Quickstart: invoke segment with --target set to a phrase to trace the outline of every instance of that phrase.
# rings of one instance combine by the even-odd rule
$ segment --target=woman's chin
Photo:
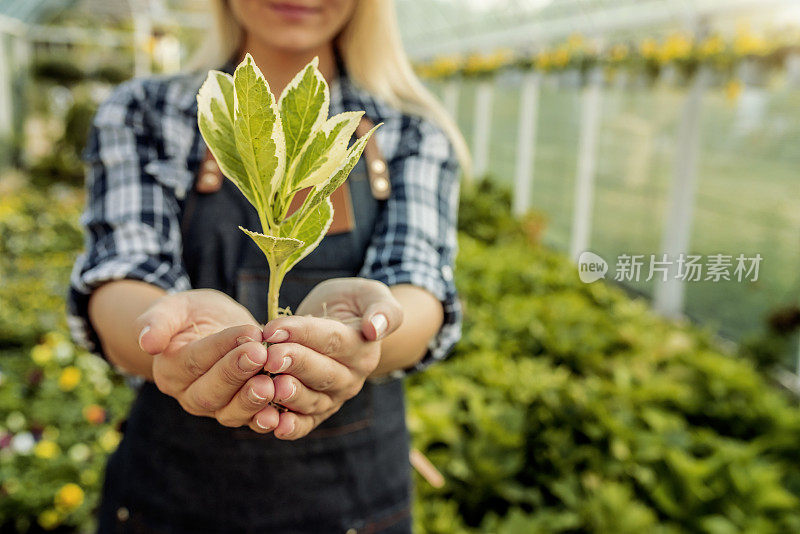
[[[321,40],[318,35],[303,29],[284,29],[279,32],[271,32],[269,36],[265,36],[264,42],[268,47],[288,53],[299,54],[314,52],[318,50],[323,46],[327,44],[328,40]]]

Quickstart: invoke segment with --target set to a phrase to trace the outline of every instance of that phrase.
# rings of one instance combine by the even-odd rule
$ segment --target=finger
[[[183,400],[190,408],[207,412],[214,412],[221,409],[231,401],[234,396],[251,377],[258,373],[265,363],[267,358],[266,349],[261,342],[249,341],[231,350],[207,371],[190,384],[183,394]]]
[[[335,413],[338,409],[333,409],[324,414],[312,415],[307,415],[290,412],[286,412],[279,414],[279,421],[274,430],[275,437],[282,440],[295,440],[306,436],[320,424],[325,420]]]
[[[264,434],[271,431],[278,426],[280,414],[276,407],[269,405],[261,410],[252,417],[249,424],[250,428],[256,432]]]
[[[272,380],[269,376],[262,374],[251,377],[227,405],[217,411],[214,415],[218,422],[224,426],[237,427],[248,425],[253,417],[270,403],[274,396],[274,388]]]
[[[321,414],[331,409],[334,405],[334,401],[327,395],[308,388],[296,378],[290,375],[283,374],[273,378],[275,390],[274,402],[283,406],[293,411],[303,414]]]
[[[138,342],[141,349],[152,355],[160,353],[165,350],[173,336],[185,328],[188,317],[188,302],[185,295],[178,293],[167,295],[160,298],[135,320],[134,325],[138,333]]]
[[[256,342],[260,339],[260,329],[254,325],[241,325],[228,328],[222,331],[190,343],[175,353],[166,355],[161,354],[154,356],[154,375],[161,375],[178,384],[183,390],[204,374],[218,361],[235,348],[245,343]]]
[[[399,328],[403,321],[403,308],[394,296],[388,286],[376,280],[369,280],[370,284],[366,285],[364,290],[360,291],[357,296],[359,309],[363,310],[361,318],[361,332],[367,341],[376,341],[387,336]]]
[[[289,317],[281,317],[270,322],[265,326],[263,337],[266,342],[273,343],[291,342],[303,345],[321,354],[337,359],[347,358],[363,341],[359,331],[336,320],[306,316],[291,316]]]
[[[352,376],[349,369],[334,359],[319,353],[297,343],[279,343],[268,346],[268,355],[265,370],[275,374],[282,373],[290,374],[298,379],[309,388],[321,392],[327,392],[339,384],[346,382]]]

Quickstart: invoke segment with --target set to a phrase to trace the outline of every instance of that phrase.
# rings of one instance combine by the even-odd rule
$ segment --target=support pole
[[[662,240],[661,252],[667,254],[669,260],[673,262],[669,267],[666,282],[660,281],[656,284],[654,295],[654,310],[667,317],[679,317],[683,313],[685,287],[683,281],[676,278],[678,256],[689,252],[697,183],[697,169],[700,135],[700,117],[703,97],[708,81],[709,72],[705,67],[701,67],[696,74],[685,101],[678,133],[675,168]]]
[[[151,57],[149,49],[152,32],[152,25],[146,10],[134,10],[133,15],[134,51],[134,72],[136,77],[145,76],[150,74],[152,70],[151,65]]]
[[[523,76],[520,93],[520,102],[515,175],[515,191],[512,210],[515,215],[520,216],[529,211],[533,181],[533,168],[534,168],[541,75],[533,70],[529,70]]]
[[[8,41],[9,37],[5,33],[0,33],[0,150],[0,157],[3,161],[0,163],[7,164],[5,160],[11,156],[11,151],[14,129],[13,97],[11,55],[9,51]]]
[[[443,102],[446,110],[454,121],[457,121],[460,83],[460,80],[454,79],[446,80],[443,90]]]
[[[594,189],[601,110],[601,87],[603,79],[603,74],[600,68],[596,67],[589,74],[588,85],[583,89],[582,99],[581,126],[579,138],[577,172],[576,177],[571,240],[570,249],[570,256],[574,261],[578,260],[579,255],[589,247],[594,196]]]
[[[488,167],[489,147],[491,123],[493,92],[493,80],[487,79],[479,82],[476,90],[473,131],[473,143],[474,175],[479,178],[483,177],[487,173]]]

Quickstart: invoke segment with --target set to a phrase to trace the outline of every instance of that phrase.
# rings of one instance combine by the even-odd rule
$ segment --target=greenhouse
[[[304,531],[457,533],[464,532],[800,532],[800,239],[800,117],[800,8],[794,0],[400,0],[321,2],[307,0],[0,0],[0,532],[103,532],[143,525],[144,531]],[[327,493],[322,485],[311,492],[320,509],[274,505],[300,522],[290,527],[235,508],[233,488],[187,492],[207,509],[173,516],[125,486],[126,498],[110,494],[111,468],[134,456],[142,415],[168,404],[141,404],[157,395],[172,402],[163,423],[212,440],[220,428],[259,437],[270,409],[270,454],[299,458],[338,440],[360,451],[362,424],[388,436],[391,420],[409,431],[413,501],[400,512],[370,509],[389,488],[379,465],[342,450],[330,494],[357,501],[341,524],[324,523]],[[165,299],[193,291],[225,292],[264,332],[260,370],[244,384],[270,388],[266,408],[243,424],[215,409],[190,408],[156,373],[173,345],[154,341],[157,323],[112,346],[102,315],[142,327],[150,317],[190,317],[190,312],[131,311],[147,293],[123,293],[143,284]],[[319,391],[301,376],[300,351],[270,370],[271,357],[299,340],[277,326],[305,317],[361,328],[356,353],[380,355],[365,374],[323,351],[361,380],[352,394],[326,393],[324,416],[291,404],[295,392],[337,391],[333,371]],[[363,306],[341,320],[334,290],[301,284],[356,277],[382,281],[379,321]],[[210,49],[223,37],[240,39],[233,57],[205,82]],[[197,335],[197,344],[223,332],[222,322],[197,318],[173,337]],[[186,487],[192,466],[217,462],[202,456],[158,475]],[[327,31],[324,43],[303,48],[312,22]],[[284,22],[262,34],[242,13]],[[144,373],[119,364],[132,353],[147,354]],[[168,99],[197,79],[174,110]],[[353,247],[359,261],[336,263]],[[385,400],[386,383],[404,384]],[[209,217],[184,218],[203,205]]]

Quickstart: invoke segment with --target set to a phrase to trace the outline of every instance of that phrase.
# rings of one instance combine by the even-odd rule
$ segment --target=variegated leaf
[[[341,165],[347,154],[347,146],[361,119],[363,112],[345,112],[328,119],[323,126],[315,135],[302,152],[296,164],[291,168],[292,184],[294,191],[317,185],[329,178],[336,169]]]
[[[303,211],[315,209],[317,205],[327,198],[339,187],[343,184],[358,161],[369,139],[373,133],[381,124],[378,124],[353,144],[348,151],[345,159],[328,180],[316,186],[311,192],[301,208]]]
[[[293,220],[294,215],[286,220],[287,231],[292,234],[298,239],[304,242],[304,245],[290,255],[283,266],[284,272],[287,272],[316,248],[325,236],[333,220],[333,207],[330,199],[326,199],[313,210],[301,218],[296,218]]]
[[[233,80],[231,76],[225,73],[217,71],[210,71],[197,96],[198,108],[198,125],[202,135],[224,175],[232,181],[252,204],[258,205],[259,193],[259,185],[251,180],[245,169],[237,148],[234,137],[233,114]]]
[[[252,239],[264,253],[267,258],[274,262],[275,266],[281,266],[289,257],[303,246],[304,242],[298,239],[287,237],[277,237],[248,230],[240,226],[238,227]]]
[[[315,131],[319,129],[327,119],[329,104],[329,87],[318,69],[318,58],[315,57],[304,69],[300,71],[286,87],[282,93],[278,103],[286,147],[286,158],[287,168],[296,159]]]
[[[281,182],[284,171],[285,159],[285,145],[277,106],[265,78],[248,53],[244,60],[237,68],[233,76],[234,88],[234,128],[235,142],[248,175],[261,185],[262,199],[261,210],[271,210],[271,202],[272,194]]]

